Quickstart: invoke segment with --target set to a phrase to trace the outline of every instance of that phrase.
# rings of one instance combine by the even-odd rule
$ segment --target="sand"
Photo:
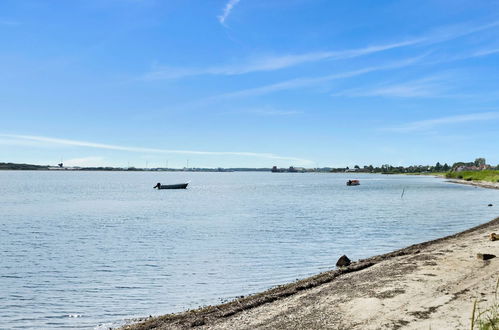
[[[495,189],[499,189],[499,182],[476,181],[469,181],[458,179],[457,179],[448,180],[448,181],[454,183],[471,185],[484,188]]]
[[[386,254],[358,261],[345,268],[323,273],[297,282],[275,288],[259,294],[242,298],[226,304],[181,313],[149,318],[140,323],[129,325],[124,329],[181,329],[195,327],[201,329],[469,329],[471,316],[475,299],[482,310],[493,303],[495,286],[499,278],[499,241],[490,241],[488,237],[491,232],[499,233],[499,218],[487,223],[455,235],[415,245]],[[477,258],[478,253],[486,253],[498,256],[486,261]]]

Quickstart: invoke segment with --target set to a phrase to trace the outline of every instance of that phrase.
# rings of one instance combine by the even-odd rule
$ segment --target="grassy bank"
[[[446,173],[446,178],[457,179],[462,179],[468,181],[478,181],[495,182],[499,182],[499,170],[485,170],[481,171],[472,171],[452,172]]]
[[[419,175],[434,176],[445,177],[448,172],[421,172],[417,173],[404,173],[402,174],[413,175]]]

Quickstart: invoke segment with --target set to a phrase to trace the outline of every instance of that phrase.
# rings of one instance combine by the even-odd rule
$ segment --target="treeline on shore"
[[[345,172],[373,173],[392,174],[422,173],[440,173],[449,171],[453,168],[446,163],[442,165],[438,161],[434,166],[430,165],[413,165],[405,167],[403,166],[394,166],[389,164],[385,164],[381,166],[376,166],[370,165],[361,167],[356,165],[352,168],[347,167],[343,168],[332,168],[330,172],[338,173]]]
[[[48,170],[50,166],[46,165],[38,165],[28,164],[8,163],[0,163],[0,170]]]
[[[403,166],[393,166],[388,164],[378,167],[374,167],[371,165],[361,167],[357,165],[350,169],[349,167],[343,168],[335,168],[331,169],[331,172],[361,172],[372,173],[395,174],[399,174],[436,173],[441,174],[466,171],[469,172],[482,172],[487,170],[491,171],[495,170],[499,170],[499,165],[495,166],[488,165],[485,158],[477,158],[472,162],[457,162],[450,166],[446,163],[442,165],[439,161],[434,165],[414,165],[405,167]]]

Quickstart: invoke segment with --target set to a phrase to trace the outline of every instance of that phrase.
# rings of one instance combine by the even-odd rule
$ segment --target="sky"
[[[243,0],[0,0],[0,162],[10,162],[54,165],[62,160],[67,166],[204,167],[327,167],[391,164],[397,166],[473,161],[476,157],[485,157],[493,166],[499,163],[499,1],[429,0],[412,1]]]

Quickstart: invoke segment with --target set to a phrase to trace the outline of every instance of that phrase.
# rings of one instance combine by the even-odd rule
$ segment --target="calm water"
[[[0,176],[0,328],[96,328],[117,325],[127,318],[172,312],[218,302],[224,299],[255,292],[332,268],[340,255],[346,254],[352,259],[362,258],[456,232],[487,221],[499,215],[496,207],[487,207],[488,202],[499,206],[499,190],[490,190],[448,183],[444,180],[426,177],[327,174],[218,173],[62,172],[4,172]],[[188,190],[152,190],[155,182],[170,183],[182,182],[192,180]],[[350,178],[360,178],[361,186],[348,188],[344,182]]]

